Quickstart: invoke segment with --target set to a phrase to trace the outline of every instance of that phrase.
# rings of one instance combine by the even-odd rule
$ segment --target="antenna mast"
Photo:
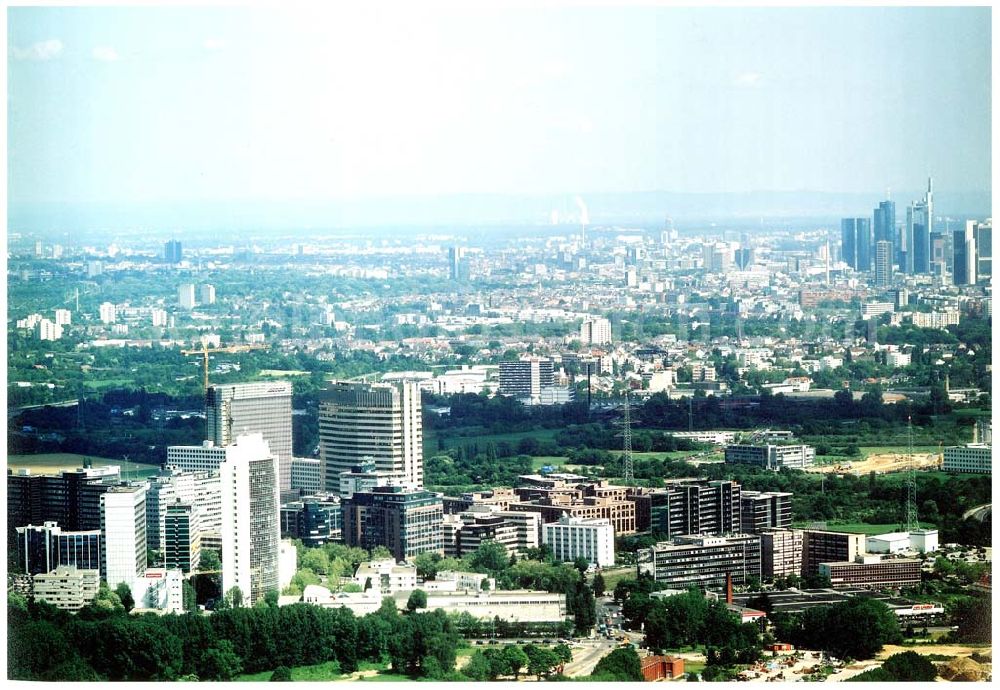
[[[912,532],[919,529],[916,501],[916,475],[915,471],[916,465],[913,454],[912,437],[912,425],[911,418],[908,416],[908,460],[909,468],[906,481],[907,497],[906,501],[905,528],[906,532]]]
[[[628,391],[626,391],[625,398],[623,432],[623,457],[624,479],[625,484],[629,486],[634,483],[634,466],[632,450],[631,424],[630,417],[630,401]]]

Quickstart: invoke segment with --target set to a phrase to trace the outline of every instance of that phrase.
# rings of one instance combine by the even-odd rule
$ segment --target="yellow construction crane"
[[[245,352],[255,350],[267,349],[267,346],[262,344],[248,344],[244,345],[235,345],[223,347],[211,348],[204,345],[201,349],[183,350],[180,352],[185,355],[202,355],[204,364],[204,387],[206,392],[209,385],[208,367],[209,365],[209,354],[218,352],[235,353]]]

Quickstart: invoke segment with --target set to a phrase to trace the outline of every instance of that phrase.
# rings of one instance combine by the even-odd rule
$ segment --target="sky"
[[[991,8],[807,8],[549,7],[545,8],[353,7],[338,9],[299,4],[292,7],[9,8],[8,12],[8,192],[11,203],[331,200],[391,195],[506,194],[576,194],[654,190],[721,193],[807,190],[850,193],[919,188],[934,174],[936,191],[983,191],[991,188]]]

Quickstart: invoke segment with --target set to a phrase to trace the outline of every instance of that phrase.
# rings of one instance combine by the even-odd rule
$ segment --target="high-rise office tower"
[[[930,272],[931,256],[930,236],[933,230],[933,202],[932,179],[928,178],[928,189],[923,200],[914,202],[907,208],[906,239],[905,272],[912,274],[925,274]]]
[[[877,244],[880,241],[888,241],[891,247],[890,256],[890,265],[894,262],[898,260],[896,256],[895,207],[895,203],[891,201],[887,200],[879,203],[878,207],[874,209],[873,218],[874,218],[873,237],[873,242]]]
[[[206,394],[206,438],[218,446],[227,446],[239,435],[249,433],[261,433],[279,462],[279,486],[282,491],[291,489],[292,435],[292,386],[288,381],[215,385],[210,386]]]
[[[424,552],[443,554],[444,548],[442,531],[443,515],[443,503],[440,495],[422,489],[410,491],[397,486],[387,487],[376,487],[368,492],[359,492],[342,501],[344,542],[349,546],[356,546],[370,550],[378,546],[384,546],[390,550],[397,561],[405,560]]]
[[[975,232],[976,225],[975,221],[967,221],[964,229],[955,231],[953,237],[953,276],[955,285],[972,285],[976,283],[977,277],[977,270]]]
[[[267,442],[259,432],[238,437],[232,445],[234,450],[221,465],[222,501],[222,540],[223,592],[227,593],[234,587],[239,587],[245,605],[251,606],[263,598],[266,593],[280,589],[278,565],[280,537],[280,502],[278,482],[278,459],[270,450]]]
[[[147,561],[146,515],[145,486],[116,486],[100,496],[101,531],[102,535],[101,554],[102,563],[101,572],[102,577],[112,589],[123,582],[131,587],[136,578],[145,572]]]
[[[527,398],[538,397],[542,389],[554,386],[554,372],[552,360],[545,358],[533,357],[519,360],[501,362],[499,366],[499,392],[504,395],[511,395],[518,398]]]
[[[612,339],[611,332],[611,325],[608,319],[599,317],[595,317],[584,321],[581,326],[580,335],[581,342],[586,345],[603,344],[610,343]]]
[[[467,273],[465,266],[465,251],[464,247],[454,246],[449,248],[449,279],[453,281],[461,281],[466,279]]]
[[[881,240],[876,242],[875,247],[875,282],[876,286],[886,286],[892,283],[892,255],[893,247],[892,243],[886,240]]]
[[[178,303],[181,308],[188,309],[192,309],[196,306],[195,293],[195,285],[188,283],[180,285],[178,289]]]
[[[388,474],[392,483],[414,489],[423,488],[423,444],[420,389],[416,381],[403,381],[396,383],[361,383],[333,382],[320,400],[319,423],[320,453],[325,491],[340,492],[340,474],[369,461],[373,462],[376,470]]]
[[[992,222],[990,218],[984,222],[976,223],[973,231],[975,242],[976,266],[976,276],[977,280],[982,280],[991,278],[992,274]]]
[[[841,220],[842,246],[842,260],[856,271],[869,271],[871,266],[871,224],[868,218],[846,218]]]
[[[180,263],[182,260],[182,245],[180,241],[170,240],[164,244],[164,258],[167,263]]]
[[[166,507],[164,521],[164,536],[163,547],[164,567],[168,569],[179,569],[186,574],[197,569],[200,562],[201,531],[198,522],[198,513],[192,504],[178,501]]]

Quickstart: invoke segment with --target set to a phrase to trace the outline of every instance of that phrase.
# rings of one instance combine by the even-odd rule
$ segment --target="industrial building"
[[[864,553],[865,545],[865,535],[821,530],[803,530],[803,555],[802,572],[803,576],[817,575],[819,571],[819,564],[826,562],[843,562],[852,561],[860,554]]]
[[[743,464],[761,467],[773,471],[777,471],[783,468],[803,469],[812,465],[815,460],[815,449],[807,445],[757,445],[736,444],[725,447],[725,462],[729,464]]]
[[[859,587],[869,589],[896,589],[918,585],[921,579],[920,570],[920,559],[893,558],[876,555],[862,555],[852,561],[836,562],[825,562],[818,564],[819,575],[829,577],[833,587]]]

